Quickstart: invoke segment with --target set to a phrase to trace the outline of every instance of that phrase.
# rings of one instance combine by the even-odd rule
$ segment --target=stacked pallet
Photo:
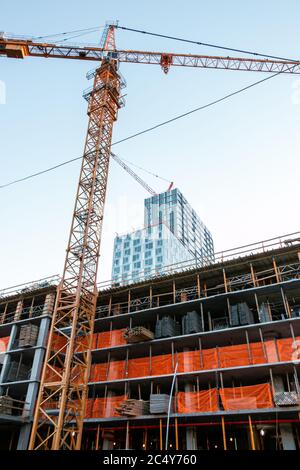
[[[187,314],[183,316],[182,321],[182,333],[184,334],[188,334],[197,333],[203,330],[202,329],[201,319],[199,315],[196,311],[190,311],[192,312],[187,312]]]
[[[177,322],[172,318],[168,316],[166,316],[161,319],[157,320],[155,330],[155,338],[163,338],[168,337],[177,336],[181,334],[181,331],[180,324]]]
[[[6,379],[7,382],[17,381],[26,380],[28,379],[30,369],[27,365],[21,364],[19,364],[19,362],[12,361],[10,365],[8,373]]]
[[[140,400],[134,399],[128,399],[124,401],[123,401],[120,406],[115,408],[115,411],[122,416],[135,417],[149,414],[150,410],[149,405],[149,401]]]
[[[151,394],[150,397],[150,414],[159,414],[168,413],[168,411],[170,396],[166,394]],[[172,401],[171,403],[171,413],[172,411]]]
[[[0,396],[0,414],[12,415],[13,400],[11,397],[7,396]]]
[[[127,328],[125,332],[124,333],[124,338],[126,339],[127,343],[135,343],[145,341],[153,340],[154,338],[154,333],[144,327],[140,326],[139,326],[131,328]]]
[[[20,348],[27,347],[31,347],[36,345],[36,343],[38,335],[39,327],[36,325],[31,324],[29,325],[22,325],[20,329],[20,334],[19,338],[18,345]]]

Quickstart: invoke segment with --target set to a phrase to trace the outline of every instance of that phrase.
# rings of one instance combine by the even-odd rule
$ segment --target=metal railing
[[[143,270],[137,273],[134,277],[131,275],[118,279],[118,281],[112,279],[104,281],[98,283],[98,290],[104,290],[116,287],[124,286],[138,282],[154,279],[158,277],[170,275],[176,273],[195,269],[203,267],[207,267],[230,260],[241,258],[248,255],[248,256],[266,252],[277,249],[284,248],[296,244],[300,244],[300,231],[296,232],[242,246],[231,249],[221,251],[214,254],[214,259],[208,258],[195,258],[169,265],[159,269],[152,269],[146,275]]]
[[[57,286],[60,281],[60,275],[54,275],[49,277],[48,277],[26,283],[21,284],[13,286],[0,290],[0,299],[10,296],[20,294],[25,294],[25,293],[52,286]]]

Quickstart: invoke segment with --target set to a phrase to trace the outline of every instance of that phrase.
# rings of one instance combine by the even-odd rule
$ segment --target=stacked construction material
[[[201,319],[200,318],[199,314],[195,311],[190,311],[192,312],[187,312],[187,314],[183,316],[182,321],[182,334],[188,334],[197,333],[201,331],[202,331]]]
[[[134,399],[128,399],[124,401],[123,401],[120,406],[115,408],[115,411],[122,416],[135,417],[135,416],[148,415],[150,411],[149,402],[149,401],[140,400]]]
[[[20,334],[19,338],[18,345],[20,348],[27,347],[31,347],[36,345],[36,343],[38,335],[39,327],[36,325],[31,324],[27,325],[22,325],[20,329]]]
[[[13,400],[11,397],[7,396],[0,396],[0,414],[12,415]]]
[[[274,394],[274,401],[275,405],[280,406],[298,406],[300,402],[300,398],[298,394],[296,392],[292,391],[293,392],[278,392]]]
[[[181,331],[180,324],[177,322],[172,318],[168,316],[166,316],[156,322],[155,333],[155,338],[163,338],[168,337],[177,336],[181,334]]]
[[[159,414],[168,413],[168,411],[170,396],[166,394],[151,394],[150,397],[150,414]],[[171,402],[171,411],[172,413],[173,403],[173,399]]]
[[[246,302],[242,302],[231,306],[231,326],[235,326],[251,324],[254,323],[253,313],[252,312],[248,306]]]
[[[140,326],[139,326],[131,328],[127,328],[124,334],[124,338],[126,339],[127,343],[134,343],[151,340],[154,339],[154,333],[144,327]]]
[[[11,362],[9,370],[6,379],[7,382],[18,381],[24,380],[28,379],[30,369],[27,365],[16,362],[12,361],[14,362]]]

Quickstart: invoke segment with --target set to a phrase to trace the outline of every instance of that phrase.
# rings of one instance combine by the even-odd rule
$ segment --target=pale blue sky
[[[213,234],[216,251],[295,231],[300,229],[298,221],[300,77],[287,75],[272,80],[230,100],[150,133],[114,147],[116,153],[175,182]],[[99,1],[18,0],[11,2],[1,2],[0,30],[35,36],[104,25],[106,20],[116,19],[125,26],[298,59],[300,2],[296,0],[255,0],[243,2],[237,0],[185,1]],[[86,105],[81,92],[90,85],[84,76],[95,64],[84,62],[31,58],[21,61],[0,58],[0,80],[6,85],[6,104],[0,104],[0,184],[82,154],[87,122]],[[0,288],[61,272],[63,264],[79,170],[78,162],[54,172],[0,191],[1,230],[0,235]],[[120,111],[113,135],[116,140],[213,100],[266,76],[262,74],[197,69],[173,68],[166,77],[157,66],[122,64],[121,71],[127,81],[126,107]],[[112,162],[107,199],[99,279],[108,279],[110,275],[113,237],[116,231],[124,232],[142,224],[144,190]],[[193,52],[215,55],[215,50],[122,31],[117,31],[117,46],[123,49]],[[167,185],[140,173],[157,190],[164,190]],[[98,42],[99,36],[94,34],[74,41]]]

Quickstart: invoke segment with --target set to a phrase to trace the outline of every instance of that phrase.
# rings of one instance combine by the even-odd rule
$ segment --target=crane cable
[[[246,91],[277,76],[282,74],[282,72],[278,72],[244,87],[228,94],[222,97],[199,107],[193,109],[185,113],[176,116],[168,120],[162,122],[131,135],[118,141],[112,143],[112,146],[117,145],[124,142],[142,135],[164,126],[182,118],[215,105],[245,91]],[[33,174],[31,174],[19,179],[11,181],[5,184],[0,185],[0,189],[4,189],[4,188],[46,173],[83,158],[83,154],[81,156],[68,160],[49,168],[45,169]],[[288,71],[293,69],[297,65],[293,65],[287,69]]]
[[[141,33],[147,35],[168,39],[186,43],[209,47],[232,52],[236,52],[251,55],[258,57],[268,58],[293,62],[299,62],[299,60],[283,58],[284,57],[277,56],[256,52],[240,49],[217,45],[217,44],[208,43],[176,37],[152,32],[135,29],[122,26],[118,25],[115,25],[115,28],[133,32]]]

